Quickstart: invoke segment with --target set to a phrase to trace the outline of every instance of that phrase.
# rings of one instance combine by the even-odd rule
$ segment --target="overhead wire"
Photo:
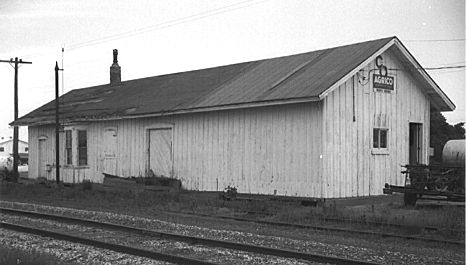
[[[70,44],[67,48],[68,51],[77,49],[88,46],[96,45],[110,41],[129,37],[133,36],[174,26],[190,22],[233,11],[260,4],[271,0],[264,0],[260,1],[252,0],[246,0],[229,5],[204,11],[195,14],[166,21],[153,25],[131,30],[126,32],[110,35],[99,38],[93,39],[78,43]],[[30,58],[35,56],[53,53],[52,51],[48,52],[34,53],[21,56],[25,58]],[[244,5],[249,2],[251,4]]]
[[[425,67],[422,69],[427,70],[435,70],[452,69],[465,68],[466,66],[464,65],[460,65],[458,66],[450,66],[434,67]]]
[[[465,41],[466,39],[464,38],[461,38],[457,39],[421,39],[403,40],[403,42],[452,42]]]
[[[449,66],[431,67],[417,67],[399,68],[389,68],[386,70],[398,70],[402,71],[416,69],[422,69],[428,71],[440,70],[449,69],[457,69],[461,70],[465,68],[466,66],[466,65],[459,65],[457,66]],[[374,69],[369,70],[372,71],[379,70],[374,68]],[[361,71],[367,71],[362,69]]]
[[[191,15],[170,20],[153,25],[129,31],[116,34],[110,35],[104,37],[70,45],[69,49],[75,49],[87,46],[100,44],[108,41],[120,39],[128,37],[162,29],[185,23],[194,21],[217,15],[248,7],[259,4],[270,0],[264,0],[256,2],[253,0],[247,0],[245,1],[239,2],[226,6],[205,11]],[[247,5],[242,5],[249,2],[254,2]]]

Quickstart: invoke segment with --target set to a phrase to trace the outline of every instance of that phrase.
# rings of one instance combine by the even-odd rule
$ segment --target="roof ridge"
[[[68,108],[61,108],[61,122],[77,121],[77,117],[81,120],[98,120],[113,119],[123,119],[144,114],[148,116],[177,114],[182,109],[183,113],[225,109],[221,107],[227,105],[229,109],[238,108],[247,108],[253,106],[263,106],[321,100],[320,95],[348,75],[363,62],[389,44],[396,41],[397,37],[389,37],[374,40],[290,55],[220,66],[123,81],[120,86],[112,86],[108,84],[73,90],[60,97],[62,102],[68,103]],[[45,110],[52,107],[54,100],[18,119],[10,124],[19,125],[30,125],[50,124],[54,122],[53,115]],[[125,112],[128,107],[135,108],[130,112]],[[97,98],[103,100],[88,100]],[[107,92],[113,90],[111,94]],[[253,102],[258,104],[248,104]]]
[[[226,64],[211,66],[205,68],[201,68],[184,71],[168,73],[157,75],[131,79],[129,80],[121,81],[121,84],[117,87],[123,87],[124,83],[143,80],[145,79],[149,79],[157,77],[163,77],[180,74],[189,73],[217,68],[221,67],[225,67],[248,63],[261,62],[267,60],[277,59],[282,58],[301,55],[310,53],[319,52],[324,52],[335,49],[340,48],[372,42],[379,41],[386,39],[390,39],[397,38],[396,36],[388,37],[353,43],[337,46],[315,50],[284,55],[280,55],[275,57],[271,57],[234,63],[230,64]],[[107,84],[102,84],[88,87],[78,88],[69,91],[65,95],[73,91],[79,90],[90,89],[95,89],[101,87],[106,87],[110,85],[109,83]]]

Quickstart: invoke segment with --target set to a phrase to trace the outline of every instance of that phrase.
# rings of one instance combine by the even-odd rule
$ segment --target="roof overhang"
[[[430,98],[432,106],[433,106],[440,111],[452,111],[456,108],[454,104],[435,82],[432,78],[400,41],[400,40],[395,37],[393,39],[369,57],[363,62],[319,95],[319,98],[322,99],[341,85],[363,68],[371,62],[376,59],[376,57],[382,54],[390,48],[394,46],[398,56],[402,63],[408,66],[409,72],[415,76],[423,85],[425,89],[424,93]]]
[[[125,119],[146,118],[166,116],[192,113],[196,113],[217,111],[239,109],[254,108],[272,106],[291,104],[295,104],[320,101],[320,97],[307,97],[305,98],[298,98],[282,100],[277,100],[254,102],[216,106],[197,108],[181,109],[170,111],[153,113],[149,113],[133,115],[114,116],[104,117],[87,117],[77,118],[73,117],[68,120],[63,118],[59,123],[64,124],[82,122],[120,120]],[[45,119],[43,120],[34,120],[19,122],[13,122],[9,124],[12,126],[36,126],[54,124],[54,122],[50,122],[50,119]]]

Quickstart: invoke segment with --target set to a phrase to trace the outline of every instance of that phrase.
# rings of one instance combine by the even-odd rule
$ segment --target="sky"
[[[163,74],[186,71],[306,52],[396,35],[424,68],[465,66],[465,0],[318,0],[306,1],[260,0],[173,0],[169,1],[131,0],[22,0],[1,0],[0,5],[0,61],[16,57],[33,63],[22,65],[19,69],[19,113],[20,117],[54,99],[55,91],[54,68],[56,60],[64,70],[60,75],[60,94],[76,89],[108,83],[113,49],[118,49],[123,81]],[[428,70],[429,74],[455,104],[457,110],[443,113],[449,123],[454,124],[465,120],[465,67]],[[13,90],[14,70],[8,63],[0,63],[0,137],[7,139],[13,134],[9,124],[14,118]],[[20,139],[27,140],[27,127],[20,127]]]

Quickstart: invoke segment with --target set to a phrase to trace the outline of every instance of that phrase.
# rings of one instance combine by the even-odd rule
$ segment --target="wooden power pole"
[[[15,57],[15,59],[5,60],[0,60],[0,62],[4,62],[9,63],[13,66],[15,70],[14,83],[14,120],[18,120],[18,69],[20,64],[32,64],[32,62],[22,61],[22,59],[18,59],[18,57]],[[18,181],[18,163],[19,159],[18,148],[18,134],[19,136],[18,126],[13,126],[14,131],[13,134],[13,181],[16,182]]]
[[[58,71],[62,70],[64,69],[59,69],[58,65],[57,61],[54,69],[55,71],[55,152],[56,158],[55,156],[56,172],[56,183],[59,184],[60,180],[60,171],[59,152],[59,133],[60,129],[59,116],[59,78]]]

